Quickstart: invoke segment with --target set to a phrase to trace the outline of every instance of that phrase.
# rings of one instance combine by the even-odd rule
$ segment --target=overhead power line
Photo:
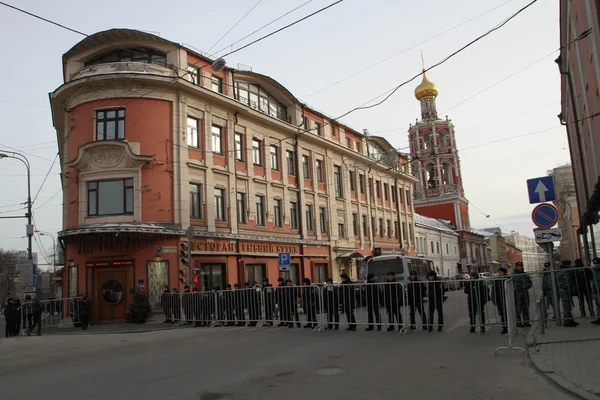
[[[460,23],[433,36],[396,53],[367,67],[362,69],[343,78],[316,91],[306,96],[302,97],[303,99],[307,99],[328,89],[348,80],[388,61],[413,49],[435,39],[460,27],[504,6],[505,5],[514,1],[515,0],[509,0],[497,6]]]
[[[228,30],[208,49],[207,53],[208,53],[224,38],[252,12],[263,0],[259,0],[255,5],[238,20],[232,27]]]
[[[250,33],[233,43],[209,55],[211,58],[225,50],[232,47],[265,28],[269,26],[290,14],[308,4],[314,0],[309,0],[296,7],[268,23],[264,25]]]

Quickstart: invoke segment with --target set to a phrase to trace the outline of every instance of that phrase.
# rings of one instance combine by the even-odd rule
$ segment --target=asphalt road
[[[535,399],[554,400],[571,398],[535,372],[524,354],[514,351],[494,355],[494,350],[507,342],[495,327],[485,335],[469,334],[468,327],[454,326],[441,333],[418,331],[403,337],[396,332],[365,332],[363,328],[356,332],[335,331],[313,332],[307,329],[267,328],[192,328],[136,334],[84,335],[56,335],[21,337],[0,340],[0,376],[2,399],[21,399],[24,393],[43,395],[46,400],[162,398],[214,400],[219,399],[305,399],[309,398],[354,399],[388,399],[402,397],[426,399]]]

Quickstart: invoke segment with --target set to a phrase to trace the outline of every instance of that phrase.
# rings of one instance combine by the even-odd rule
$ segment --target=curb
[[[600,398],[594,394],[576,386],[552,370],[546,363],[542,361],[537,353],[535,344],[530,346],[530,336],[528,332],[527,339],[528,348],[527,351],[528,357],[537,371],[545,376],[549,380],[564,391],[568,392],[577,397],[584,400],[597,400]],[[532,340],[533,342],[533,334],[531,334]],[[531,331],[533,331],[533,325]]]
[[[165,331],[190,328],[187,326],[173,326],[171,327],[167,327],[156,329],[157,328],[133,329],[127,329],[115,331],[88,331],[90,330],[84,332],[80,330],[76,331],[50,333],[46,336],[72,335],[82,336],[91,335],[100,335],[123,334],[128,334],[143,333]]]

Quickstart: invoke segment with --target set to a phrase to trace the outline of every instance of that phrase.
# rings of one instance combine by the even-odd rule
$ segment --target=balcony
[[[113,62],[111,63],[106,63],[86,66],[71,75],[71,80],[83,78],[100,75],[115,74],[123,73],[124,74],[139,74],[158,75],[168,77],[177,77],[176,69],[172,67],[142,62]]]

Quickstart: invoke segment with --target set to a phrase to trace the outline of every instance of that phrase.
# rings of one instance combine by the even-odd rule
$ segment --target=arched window
[[[124,62],[139,62],[159,65],[164,66],[166,65],[166,57],[164,53],[153,49],[145,48],[133,48],[131,49],[125,49],[113,51],[109,53],[106,53],[91,60],[85,63],[85,66],[95,65],[107,63]]]
[[[424,145],[425,149],[429,149],[428,150],[432,148],[432,138],[431,133],[426,133],[424,136],[423,141],[424,139]]]
[[[425,168],[426,172],[426,177],[427,187],[428,189],[432,189],[436,187],[437,186],[435,173],[435,169],[434,165],[432,163],[428,164],[427,164]]]
[[[452,185],[453,183],[452,166],[448,163],[444,163],[443,166],[443,184],[446,185]]]
[[[240,82],[236,83],[237,95],[237,99],[242,103],[247,105],[256,110],[281,120],[287,121],[287,107],[279,102],[276,98],[268,93],[259,85]]]
[[[440,140],[440,146],[442,147],[446,147],[449,145],[448,140],[448,136],[444,132],[440,132],[439,134]]]

